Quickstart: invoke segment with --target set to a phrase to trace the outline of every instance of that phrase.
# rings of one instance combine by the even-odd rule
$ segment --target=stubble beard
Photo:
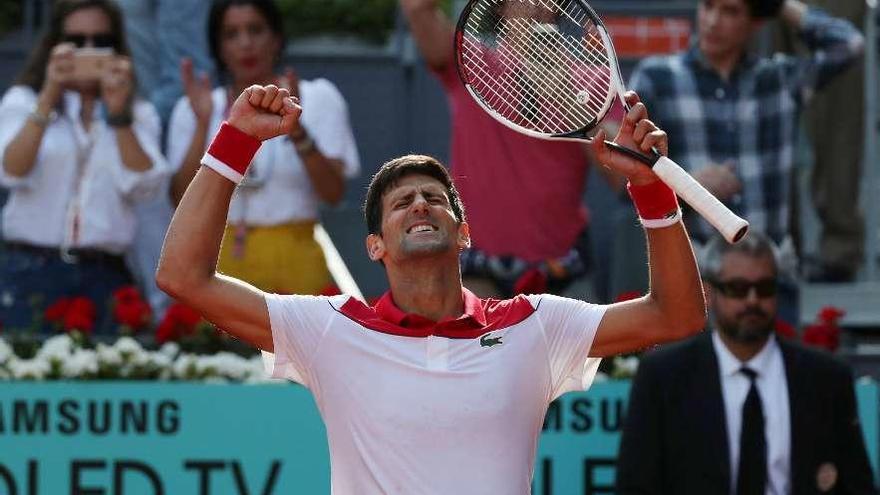
[[[755,308],[750,308],[730,319],[718,319],[717,323],[719,330],[732,340],[742,343],[749,344],[758,343],[764,341],[773,332],[775,327],[773,318],[761,309]],[[759,323],[752,324],[744,322],[745,316],[751,314],[758,316],[763,320]]]
[[[447,252],[450,247],[450,240],[448,235],[444,234],[435,239],[418,241],[414,241],[404,238],[401,243],[401,252],[405,257],[412,258],[425,257]]]

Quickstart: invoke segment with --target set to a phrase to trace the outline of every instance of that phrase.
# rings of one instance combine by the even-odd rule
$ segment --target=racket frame
[[[487,104],[483,98],[473,87],[464,71],[463,54],[461,48],[467,23],[474,5],[483,0],[470,0],[465,6],[457,22],[453,44],[456,70],[462,83],[475,102],[497,121],[516,132],[539,139],[579,142],[592,141],[590,134],[606,116],[616,98],[620,101],[626,111],[630,111],[624,96],[625,88],[616,53],[610,35],[600,17],[585,0],[569,0],[578,4],[595,24],[604,46],[609,60],[610,81],[609,91],[599,112],[587,124],[571,132],[554,134],[538,132],[513,123]],[[672,160],[662,156],[656,149],[652,148],[651,157],[613,142],[605,140],[605,145],[617,152],[624,154],[643,163],[652,168],[663,181],[673,186],[677,194],[681,197],[719,230],[728,242],[735,243],[745,236],[749,227],[748,222],[734,214],[716,198],[697,183],[695,179]]]

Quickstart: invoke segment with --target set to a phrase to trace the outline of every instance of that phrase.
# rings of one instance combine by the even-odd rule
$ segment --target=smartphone
[[[113,48],[87,48],[79,48],[74,51],[74,62],[73,79],[77,81],[99,81],[115,55]]]

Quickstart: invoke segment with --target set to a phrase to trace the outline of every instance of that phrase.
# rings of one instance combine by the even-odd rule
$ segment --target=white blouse
[[[236,190],[230,206],[228,222],[264,226],[317,219],[319,201],[303,163],[289,138],[283,136],[264,142],[252,163],[245,180]],[[325,78],[300,82],[299,91],[303,112],[301,118],[302,125],[313,139],[321,153],[329,158],[341,160],[344,165],[344,177],[349,178],[357,176],[360,170],[358,152],[350,125],[346,102],[335,86]],[[172,114],[168,132],[168,161],[175,170],[181,167],[196,128],[195,116],[187,100],[184,96],[178,101]],[[213,112],[207,138],[208,145],[227,114],[228,96],[226,87],[218,87],[212,92]]]
[[[115,254],[122,254],[133,240],[136,224],[132,203],[151,198],[160,190],[170,171],[160,149],[160,121],[154,108],[147,101],[137,101],[133,108],[133,130],[141,146],[153,164],[148,171],[138,172],[128,169],[122,161],[114,130],[103,121],[104,106],[99,102],[95,107],[92,124],[87,132],[79,119],[81,101],[78,92],[66,91],[62,98],[62,111],[47,125],[33,169],[24,177],[9,176],[0,166],[0,185],[10,189],[10,195],[3,209],[3,238],[8,241],[16,241],[44,247],[80,247],[100,249]],[[21,129],[37,105],[37,94],[28,86],[14,86],[8,90],[0,103],[0,157],[5,156],[6,147]],[[79,227],[74,235],[74,217]]]

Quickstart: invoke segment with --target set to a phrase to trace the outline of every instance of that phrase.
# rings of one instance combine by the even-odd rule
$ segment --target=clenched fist
[[[231,107],[228,119],[229,124],[254,137],[263,141],[282,135],[288,134],[297,123],[302,111],[297,98],[292,96],[288,90],[274,85],[252,85],[244,90]]]

